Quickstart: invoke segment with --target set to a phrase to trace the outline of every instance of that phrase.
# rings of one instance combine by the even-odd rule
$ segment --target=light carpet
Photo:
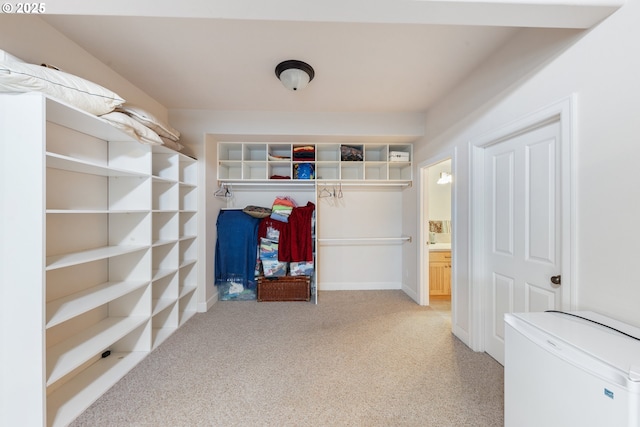
[[[473,352],[452,334],[449,312],[435,301],[431,307],[421,307],[401,291],[333,291],[319,293],[319,305],[302,302],[219,302],[207,313],[197,314],[80,416],[71,426],[418,426],[503,426],[503,367],[486,354]]]

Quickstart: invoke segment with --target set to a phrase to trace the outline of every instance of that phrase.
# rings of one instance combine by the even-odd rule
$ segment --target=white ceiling
[[[416,6],[442,4],[447,2],[380,0],[370,2],[378,8],[357,8],[360,0],[340,2],[330,0],[305,12],[289,0],[271,1],[282,9],[260,8],[261,2],[219,0],[211,1],[151,2],[147,0],[101,2],[100,9],[92,2],[59,0],[52,14],[43,15],[43,19],[169,109],[191,109],[277,111],[372,112],[423,112],[511,37],[523,23],[522,11],[513,14],[515,26],[503,25],[511,21],[506,14],[498,15],[501,25],[487,25],[487,18],[477,17],[478,25],[468,25],[474,15],[460,14],[456,20],[443,13],[444,18],[434,15],[416,16]],[[285,59],[300,59],[314,66],[316,77],[303,91],[292,92],[285,89],[276,78],[274,71],[276,64]],[[568,21],[554,26],[580,27],[587,24]],[[536,25],[540,25],[540,18],[532,12]],[[463,2],[448,2],[458,9]],[[447,10],[440,5],[439,12]]]

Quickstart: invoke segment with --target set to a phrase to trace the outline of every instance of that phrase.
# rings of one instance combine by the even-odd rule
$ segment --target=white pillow
[[[184,147],[180,142],[171,140],[171,139],[160,136],[164,146],[168,148],[172,149],[175,151],[181,151]]]
[[[126,101],[113,92],[99,85],[71,74],[39,65],[7,61],[1,61],[0,66],[0,92],[42,92],[54,98],[96,115],[101,115],[112,111]]]
[[[22,63],[26,62],[19,58],[18,58],[3,50],[0,50],[0,61],[13,61]]]
[[[154,145],[162,145],[163,143],[159,135],[150,129],[123,113],[115,111],[99,116],[114,126],[123,131],[137,140],[142,143]]]
[[[158,119],[150,113],[141,108],[129,105],[125,105],[117,108],[117,111],[127,114],[144,125],[152,129],[159,135],[177,142],[180,137],[180,132],[170,126],[169,124],[165,123]]]

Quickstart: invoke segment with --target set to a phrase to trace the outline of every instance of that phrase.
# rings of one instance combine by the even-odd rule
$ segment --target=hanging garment
[[[306,206],[302,207],[295,207],[289,217],[289,230],[287,238],[289,243],[289,261],[294,262],[309,261],[313,261],[312,217],[316,206],[312,202],[308,202]]]
[[[217,284],[233,278],[242,278],[245,288],[255,289],[255,270],[257,261],[258,229],[260,219],[251,216],[239,210],[221,210],[217,219],[217,239],[215,249],[215,279]]]

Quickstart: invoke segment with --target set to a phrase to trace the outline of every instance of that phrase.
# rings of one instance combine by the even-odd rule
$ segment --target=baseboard
[[[404,284],[402,284],[402,288],[401,286],[402,291],[406,294],[417,303],[419,304],[420,303],[419,300],[416,290],[412,289],[408,287]]]
[[[397,283],[381,282],[375,283],[369,282],[365,283],[357,282],[334,282],[328,283],[324,282],[318,284],[319,291],[327,291],[350,290],[402,290],[402,283]]]
[[[452,329],[452,333],[466,345],[471,348],[470,341],[470,336],[468,332],[455,325],[454,325]],[[475,350],[473,351],[477,351],[479,350]]]
[[[214,294],[207,300],[205,302],[199,303],[197,307],[197,311],[201,313],[207,312],[214,304],[218,302],[218,296],[219,294],[216,287],[216,290]]]

